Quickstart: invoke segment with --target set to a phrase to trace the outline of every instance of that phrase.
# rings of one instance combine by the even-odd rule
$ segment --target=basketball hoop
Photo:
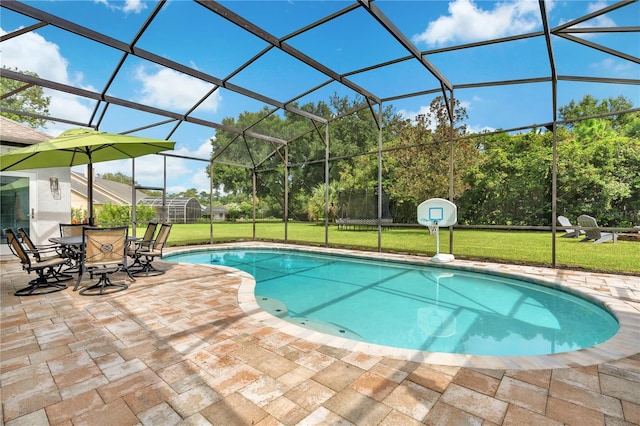
[[[434,198],[423,201],[417,208],[417,216],[419,224],[428,227],[431,235],[436,237],[436,254],[432,257],[431,261],[436,263],[449,262],[455,259],[453,254],[441,254],[439,244],[439,227],[450,227],[457,222],[457,209],[456,205],[446,199],[438,198]]]

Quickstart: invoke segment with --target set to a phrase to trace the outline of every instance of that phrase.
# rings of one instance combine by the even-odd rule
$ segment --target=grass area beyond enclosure
[[[454,231],[454,255],[461,259],[491,260],[501,262],[549,266],[551,262],[552,237],[551,232],[527,231],[473,230],[459,229]],[[579,239],[561,238],[559,232],[556,238],[557,266],[570,268],[631,274],[640,274],[640,241],[619,241],[615,244],[609,242],[597,245],[587,242],[582,243]],[[391,228],[382,232],[382,251],[434,256],[436,248],[435,237],[430,235],[426,228]],[[329,226],[329,246],[359,248],[365,250],[377,250],[378,235],[376,230],[339,231],[336,226]],[[167,245],[174,246],[209,243],[210,224],[174,224]],[[317,245],[325,245],[325,228],[317,224],[289,222],[287,239],[289,243]],[[253,235],[253,224],[247,223],[215,222],[213,228],[214,243],[244,240],[251,240]],[[256,240],[285,242],[285,228],[282,222],[256,223]],[[440,232],[440,252],[449,253],[449,231],[443,228]],[[136,235],[142,235],[145,228],[139,228]]]

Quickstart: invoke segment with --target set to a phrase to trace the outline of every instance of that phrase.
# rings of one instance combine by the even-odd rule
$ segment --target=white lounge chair
[[[596,244],[602,243],[608,241],[613,241],[613,243],[617,243],[617,233],[605,232],[600,231],[596,219],[590,216],[586,215],[582,215],[577,218],[578,223],[579,227],[590,228],[592,229],[585,229],[586,237],[580,241],[585,241],[594,240],[593,243]]]
[[[557,219],[560,225],[564,227],[565,227],[565,234],[561,236],[564,238],[574,238],[579,236],[585,234],[585,232],[581,230],[577,230],[572,228],[574,226],[570,223],[569,219],[564,216],[558,216]]]

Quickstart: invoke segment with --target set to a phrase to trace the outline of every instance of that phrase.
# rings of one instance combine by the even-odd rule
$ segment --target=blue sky
[[[487,1],[457,0],[374,1],[375,5],[422,51],[542,30],[537,0]],[[266,47],[266,43],[196,4],[185,0],[169,0],[135,46],[222,79]],[[122,53],[48,26],[2,42],[0,60],[3,66],[36,72],[42,78],[98,92],[102,91]],[[407,56],[409,52],[379,27],[362,7],[326,24],[287,40],[288,44],[338,73],[346,73]],[[454,85],[511,79],[543,77],[550,75],[545,39],[538,37],[519,41],[428,55],[428,60]],[[550,83],[459,89],[454,94],[468,110],[468,126],[473,130],[517,127],[552,121]],[[129,55],[106,94],[184,114],[212,85]],[[129,44],[156,4],[150,1],[86,1],[37,1],[25,3],[107,35]],[[327,80],[326,75],[294,60],[287,54],[273,48],[254,65],[228,79],[232,83],[284,103]],[[346,1],[237,1],[220,3],[276,37],[283,37],[353,3]],[[552,38],[558,75],[640,79],[640,64],[559,38]],[[416,61],[406,61],[392,66],[348,76],[350,81],[382,98],[438,88],[438,82]],[[258,111],[266,105],[223,88],[218,90],[198,107],[192,116],[219,123],[226,117],[236,117],[244,111]],[[622,94],[640,106],[640,88],[636,85],[559,82],[558,101],[560,106],[589,94],[601,99]],[[202,162],[168,158],[168,192],[177,192],[189,188],[207,191],[209,186]],[[176,141],[176,154],[208,159],[210,152],[209,138],[215,138],[215,129],[183,124],[170,139]],[[611,1],[553,1],[545,2],[552,28],[615,3]],[[123,132],[160,121],[155,117],[110,105],[99,128],[104,131]],[[95,104],[73,96],[48,91],[51,98],[50,112],[55,116],[82,121],[88,120]],[[637,58],[640,54],[640,33],[575,34],[583,38]],[[640,2],[580,24],[585,27],[627,27],[640,25]],[[136,159],[136,180],[145,185],[162,187],[162,163],[156,156]],[[395,109],[409,118],[426,111],[434,94],[393,101]],[[343,84],[333,83],[300,99],[300,103],[324,101],[335,92],[353,97],[354,93]],[[3,8],[0,34],[5,34],[37,22]],[[96,173],[118,172],[131,175],[131,161],[96,164]],[[165,139],[173,125],[163,125],[134,134]],[[72,126],[52,123],[42,130],[54,136]]]

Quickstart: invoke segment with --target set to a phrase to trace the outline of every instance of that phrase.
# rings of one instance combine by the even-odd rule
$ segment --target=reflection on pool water
[[[513,279],[452,269],[285,250],[261,249],[225,249],[165,256],[168,261],[229,266],[249,273],[256,279],[255,296],[259,306],[272,314],[295,324],[326,333],[387,346],[428,351],[477,355],[537,355],[572,351],[602,343],[614,335],[619,327],[614,317],[599,306],[565,292],[535,284]]]

